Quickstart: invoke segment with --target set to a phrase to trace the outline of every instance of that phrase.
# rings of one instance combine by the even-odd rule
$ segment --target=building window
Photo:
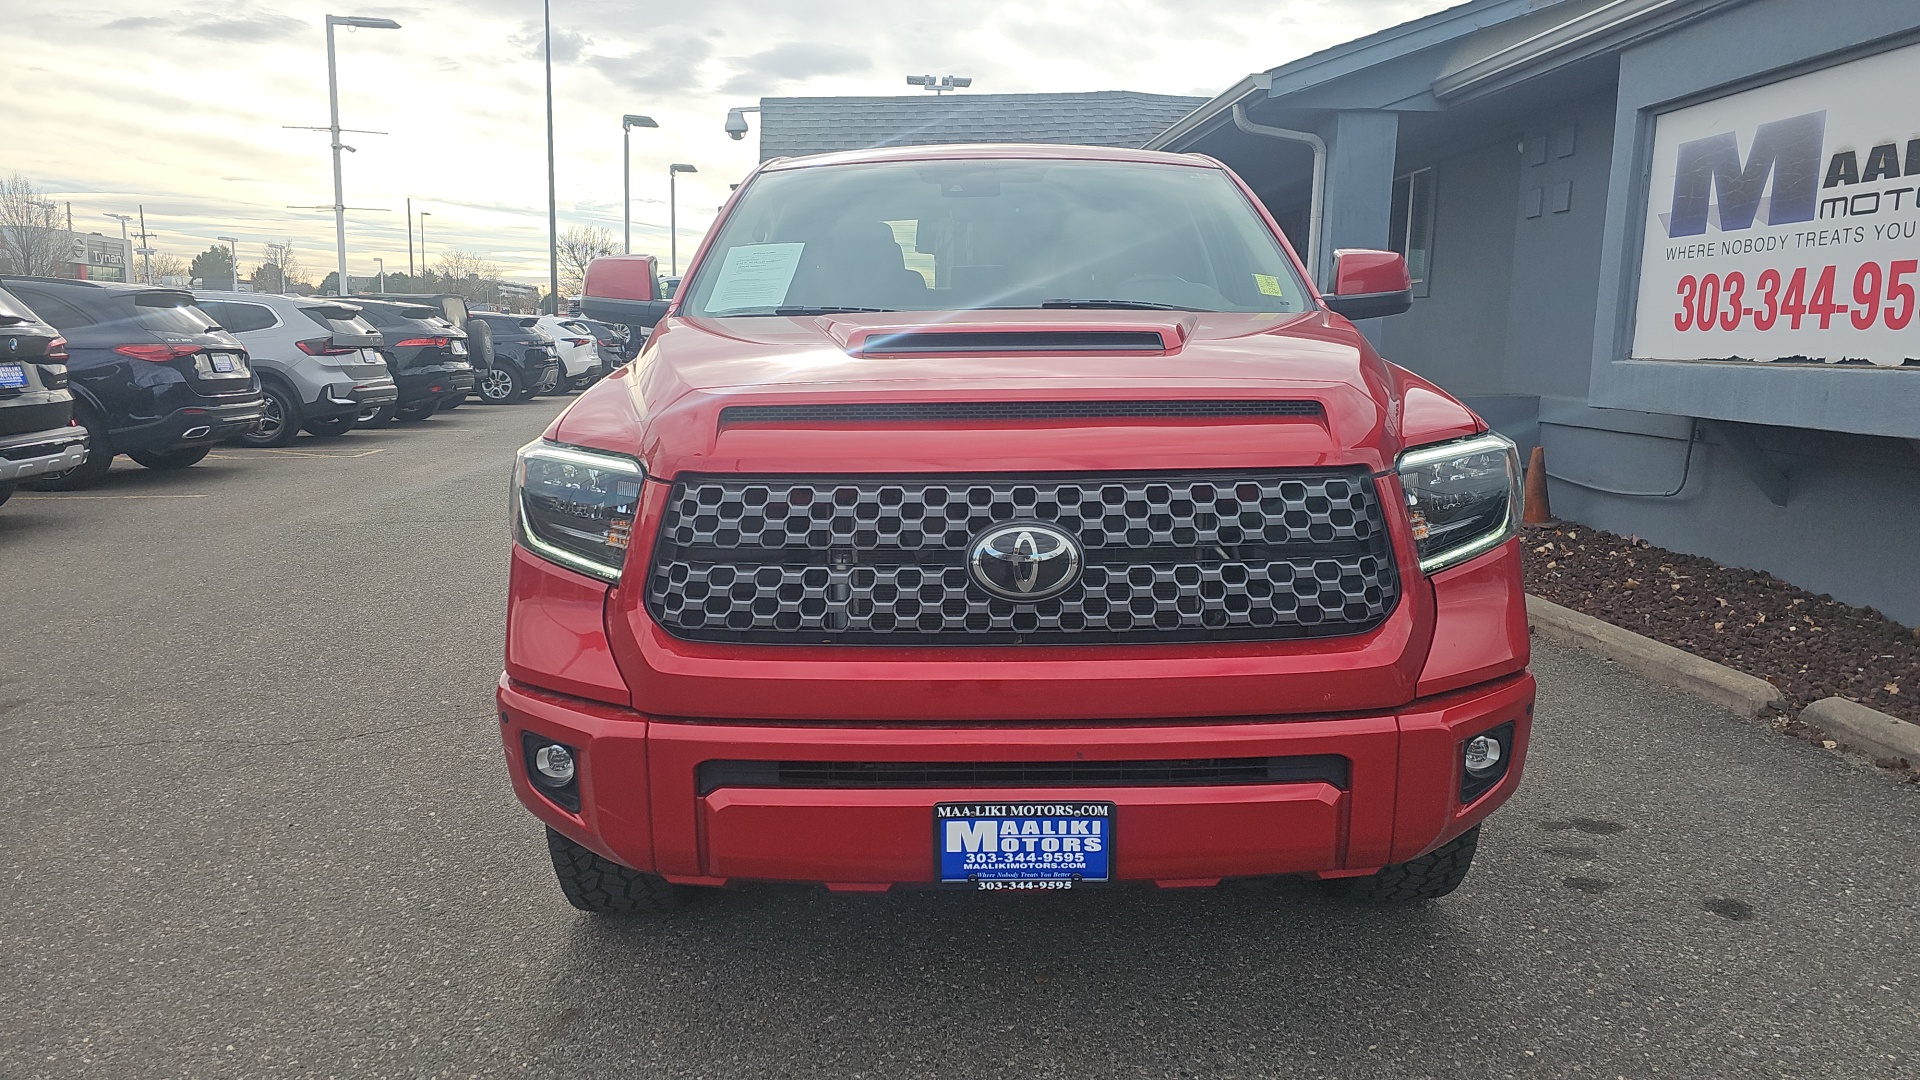
[[[1390,247],[1406,257],[1415,297],[1428,296],[1433,232],[1435,176],[1433,168],[1425,168],[1397,177],[1394,183],[1390,227]]]

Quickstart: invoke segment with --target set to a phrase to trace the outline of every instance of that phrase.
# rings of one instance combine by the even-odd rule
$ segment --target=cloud
[[[580,32],[563,26],[555,28],[552,34],[553,58],[556,63],[565,65],[579,62],[592,42],[591,38]],[[536,60],[545,60],[545,36],[542,24],[529,22],[508,40],[515,48],[524,50],[527,57]]]
[[[310,31],[311,27],[306,21],[284,14],[267,11],[248,11],[233,14],[231,9],[204,9],[199,12],[185,12],[171,16],[134,16],[117,19],[104,24],[100,29],[116,31],[164,31],[180,35],[230,43],[256,44],[289,38]]]
[[[682,31],[657,36],[657,43],[650,48],[622,56],[592,55],[585,62],[601,75],[622,88],[641,93],[683,96],[704,91],[701,70],[712,56],[714,49],[708,35],[700,32]]]
[[[720,87],[722,93],[732,95],[753,95],[769,93],[786,83],[826,76],[858,74],[870,70],[874,64],[870,53],[845,46],[822,42],[793,41],[784,43],[746,57],[733,57],[726,59],[737,73]]]

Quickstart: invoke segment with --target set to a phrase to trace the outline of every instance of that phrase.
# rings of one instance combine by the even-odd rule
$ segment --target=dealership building
[[[1249,77],[1146,143],[1220,158],[1247,178],[1325,283],[1333,250],[1392,247],[1407,254],[1417,289],[1411,311],[1364,327],[1386,356],[1446,386],[1524,446],[1544,445],[1552,507],[1559,517],[1747,567],[1920,626],[1920,103],[1910,84],[1920,65],[1920,2],[1890,0],[1475,0]]]

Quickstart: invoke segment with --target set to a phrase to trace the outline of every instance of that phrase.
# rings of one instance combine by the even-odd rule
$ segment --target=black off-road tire
[[[623,915],[666,912],[683,907],[688,899],[687,890],[653,874],[644,873],[608,860],[549,828],[546,832],[549,851],[556,875],[566,899],[577,909],[594,914]]]
[[[88,446],[86,459],[79,466],[61,473],[44,475],[24,482],[28,489],[42,491],[74,491],[93,487],[107,475],[116,452],[105,424],[90,406],[84,406],[76,402],[73,416],[88,432]]]
[[[167,451],[129,451],[128,456],[134,461],[147,469],[165,471],[184,469],[198,463],[206,457],[212,448],[207,446],[199,446]]]
[[[1322,883],[1324,890],[1332,895],[1363,902],[1398,903],[1438,899],[1454,891],[1465,879],[1473,861],[1480,834],[1480,826],[1476,826],[1439,848],[1405,863],[1386,867],[1370,877],[1327,880]]]
[[[477,317],[470,317],[463,326],[467,336],[469,361],[477,371],[484,370],[493,366],[495,355],[491,327],[486,321]]]

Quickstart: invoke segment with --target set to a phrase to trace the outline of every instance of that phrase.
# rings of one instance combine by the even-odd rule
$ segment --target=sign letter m
[[[997,823],[991,820],[945,821],[945,849],[949,852],[995,852],[999,850]]]
[[[1718,225],[1724,232],[1751,228],[1770,175],[1773,183],[1766,221],[1774,225],[1812,220],[1815,216],[1823,144],[1825,112],[1821,111],[1762,124],[1756,129],[1748,158],[1742,163],[1735,133],[1729,132],[1680,144],[1668,235],[1672,238],[1706,233],[1714,192],[1718,192]]]

